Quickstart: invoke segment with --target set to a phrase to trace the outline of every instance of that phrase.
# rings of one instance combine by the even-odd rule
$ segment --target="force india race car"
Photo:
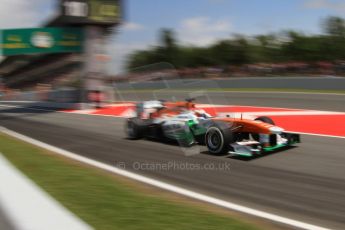
[[[258,117],[253,119],[243,118],[233,118],[229,116],[223,117],[212,117],[202,109],[198,109],[194,103],[194,99],[187,99],[186,101],[180,102],[148,101],[136,104],[136,116],[128,119],[125,128],[128,139],[152,138],[162,140],[164,139],[177,141],[182,147],[188,147],[197,144],[206,145],[210,154],[231,154],[250,157],[267,152],[271,152],[300,142],[300,135],[292,133],[284,132],[284,129],[279,127],[274,124],[273,120],[268,117]]]

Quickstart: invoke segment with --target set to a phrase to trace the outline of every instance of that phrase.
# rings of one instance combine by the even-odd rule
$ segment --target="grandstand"
[[[100,88],[105,82],[105,67],[100,59],[106,55],[104,46],[108,37],[121,22],[120,18],[121,16],[120,1],[112,1],[96,0],[90,1],[86,0],[76,2],[79,4],[86,3],[91,12],[83,16],[77,15],[65,15],[73,11],[61,9],[66,5],[67,1],[73,2],[73,0],[61,0],[56,16],[43,24],[42,28],[68,28],[71,32],[80,30],[82,33],[81,48],[80,52],[68,51],[59,52],[23,53],[8,56],[0,61],[0,78],[7,91],[35,91],[43,85],[50,89],[69,88],[73,87],[77,90],[84,89],[91,91]],[[101,8],[92,8],[94,2],[96,6]]]
[[[74,53],[54,53],[50,54],[33,54],[10,56],[4,58],[0,63],[0,76],[2,77],[4,85],[8,88],[26,90],[33,89],[38,85],[43,83],[46,84],[52,84],[54,87],[56,83],[60,82],[59,79],[66,78],[69,80],[67,84],[71,83],[72,85],[75,80],[74,78],[77,76],[83,62],[82,58],[82,54]],[[70,26],[62,21],[63,16],[57,16],[43,25],[46,27],[57,27]]]

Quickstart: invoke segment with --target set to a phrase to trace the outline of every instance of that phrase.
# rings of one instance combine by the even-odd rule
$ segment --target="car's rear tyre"
[[[125,131],[128,139],[139,139],[143,137],[144,135],[145,128],[146,126],[142,120],[138,118],[132,118],[128,119],[125,127]]]
[[[234,142],[234,136],[230,128],[225,125],[219,124],[215,124],[211,126],[210,126],[207,131],[205,137],[205,143],[207,147],[209,152],[213,154],[225,154],[229,152],[230,148],[230,144]]]

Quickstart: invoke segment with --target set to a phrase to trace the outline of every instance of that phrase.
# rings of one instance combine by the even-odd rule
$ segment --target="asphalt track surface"
[[[302,135],[301,146],[250,160],[232,158],[228,156],[213,156],[206,153],[204,146],[199,150],[201,154],[186,156],[177,145],[165,144],[147,140],[132,141],[124,138],[123,128],[124,120],[120,118],[51,112],[21,108],[0,107],[0,125],[20,133],[90,158],[112,165],[117,166],[186,188],[229,201],[254,208],[312,224],[335,229],[345,229],[345,150],[345,139]],[[219,98],[218,104],[222,104],[224,98],[231,99],[231,104],[313,109],[339,111],[345,111],[344,95],[278,94],[274,93],[262,94],[234,94],[230,93],[222,94],[215,93],[212,98]],[[230,165],[230,170],[185,170],[181,169],[157,170],[138,170],[134,169],[139,163],[162,164],[173,163],[182,167],[187,163],[202,166],[212,165],[222,168],[225,162]],[[142,95],[143,98],[150,95]]]

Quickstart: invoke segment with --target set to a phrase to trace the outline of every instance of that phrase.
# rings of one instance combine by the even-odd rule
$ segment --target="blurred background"
[[[91,229],[87,227],[77,228],[69,224],[65,226],[57,225],[59,215],[40,207],[31,194],[16,186],[13,174],[6,174],[2,155],[68,209],[96,229],[290,229],[326,229],[317,226],[326,226],[333,229],[345,229],[345,160],[344,149],[345,125],[345,0],[139,0],[0,0],[0,181],[6,184],[0,186],[0,230],[13,229],[2,225],[10,212],[23,215],[24,219],[9,220],[10,224],[24,224],[20,229]],[[205,147],[185,149],[177,145],[146,140],[133,141],[126,138],[124,131],[125,118],[136,116],[136,102],[155,100],[175,101],[196,98],[197,108],[212,111],[214,115],[246,117],[270,116],[281,128],[302,135],[302,143],[297,146],[251,158],[238,158],[228,154],[216,156],[208,153]],[[75,162],[51,155],[55,148],[44,151],[17,139],[47,148],[46,144],[60,148],[66,157],[65,150],[73,152],[79,161],[81,155],[88,165],[92,159],[98,168],[100,162],[112,166],[199,192],[221,199],[235,203],[219,208],[184,199],[120,177],[115,177]],[[205,165],[231,163],[231,170],[137,170],[133,167],[136,163],[164,165],[172,163]],[[268,222],[256,218],[247,222],[247,215],[226,212],[223,207],[234,207],[237,203],[244,206],[235,209],[266,218],[272,216]],[[35,221],[48,224],[40,228],[24,226]],[[20,206],[28,203],[27,210]],[[198,197],[187,191],[188,196]]]
[[[31,99],[42,99],[83,102],[108,99],[113,100],[105,88],[113,87],[117,82],[159,80],[163,78],[192,79],[209,79],[245,77],[272,77],[276,76],[299,77],[340,77],[345,75],[345,20],[343,16],[345,11],[345,2],[338,0],[294,0],[283,2],[268,0],[264,4],[258,0],[249,1],[213,0],[171,1],[146,1],[132,0],[120,1],[98,0],[54,0],[29,2],[22,0],[14,0],[3,4],[0,14],[0,27],[2,31],[2,48],[0,54],[0,88],[3,96],[14,99],[15,95],[22,92],[64,90],[64,93],[55,93],[51,95],[35,96]],[[51,29],[59,36],[50,39],[62,39],[59,43],[62,47],[38,47],[31,44],[33,40],[31,35],[38,32],[45,33]],[[20,40],[20,36],[26,36],[27,43]],[[26,28],[36,29],[24,32]],[[85,9],[90,11],[83,16]],[[11,12],[16,12],[15,18]],[[25,50],[25,45],[31,49]]]

